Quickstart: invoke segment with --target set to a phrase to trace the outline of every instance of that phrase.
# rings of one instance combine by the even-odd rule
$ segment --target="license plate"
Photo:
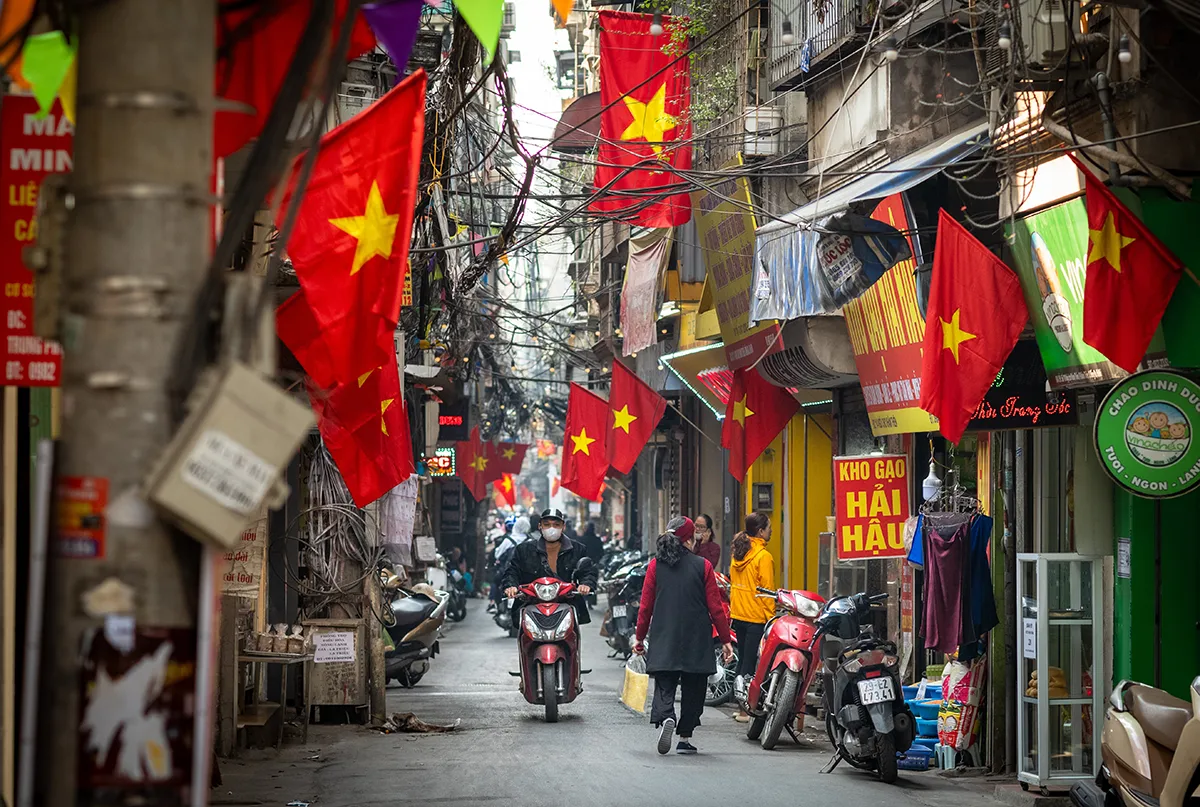
[[[857,681],[861,704],[868,705],[887,702],[895,700],[895,696],[892,679],[888,677],[883,677],[876,679]]]
[[[623,618],[627,616],[627,606],[623,605],[614,605],[612,609],[612,616],[615,618]]]

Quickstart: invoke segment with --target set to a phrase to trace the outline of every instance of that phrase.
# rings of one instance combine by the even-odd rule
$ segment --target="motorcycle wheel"
[[[895,740],[891,733],[878,735],[878,741],[879,757],[878,768],[881,781],[886,784],[891,784],[896,782],[898,778],[898,765],[895,747]]]
[[[752,741],[760,738],[767,720],[766,716],[758,716],[750,715],[750,720],[747,726],[747,738]]]
[[[727,664],[723,663],[721,647],[715,649],[717,669],[717,674],[709,678],[706,691],[705,705],[711,707],[723,705],[733,698],[734,682],[738,661],[736,649],[732,661]],[[715,684],[713,679],[719,674],[719,679]]]
[[[416,686],[422,678],[425,672],[414,673],[410,668],[406,668],[394,678],[405,688],[411,688]]]
[[[767,718],[765,733],[761,736],[760,745],[765,750],[773,750],[791,714],[791,707],[795,700],[799,684],[799,673],[787,669],[783,674],[783,679],[780,683],[780,688],[775,699],[775,706]]]
[[[547,723],[556,723],[558,719],[558,709],[557,692],[553,665],[542,665],[541,672],[545,711],[545,719]]]

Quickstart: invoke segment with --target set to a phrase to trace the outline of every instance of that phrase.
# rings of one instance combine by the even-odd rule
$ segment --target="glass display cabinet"
[[[1102,627],[1102,559],[1068,553],[1019,554],[1017,579],[1019,708],[1017,716],[1018,740],[1018,780],[1027,791],[1031,785],[1044,792],[1070,786],[1073,781],[1094,779],[1098,766],[1106,682],[1103,678]]]

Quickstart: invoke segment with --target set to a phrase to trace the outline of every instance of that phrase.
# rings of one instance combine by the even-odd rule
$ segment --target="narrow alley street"
[[[828,747],[822,740],[803,747],[786,740],[772,753],[745,739],[743,726],[731,720],[731,709],[707,709],[695,739],[701,753],[696,757],[658,756],[654,749],[657,732],[618,702],[623,670],[598,635],[598,619],[585,629],[585,664],[594,671],[585,678],[585,693],[574,703],[563,706],[559,724],[545,725],[540,708],[524,703],[507,671],[515,667],[515,643],[497,629],[480,600],[473,600],[468,618],[447,630],[440,657],[416,689],[388,688],[389,712],[412,712],[429,723],[448,724],[461,719],[459,730],[446,734],[382,734],[360,726],[314,725],[307,748],[293,742],[276,758],[273,751],[247,753],[243,759],[223,761],[224,785],[213,792],[212,805],[285,805],[296,802],[332,807],[400,807],[407,805],[504,803],[532,807],[567,804],[576,807],[640,804],[716,807],[720,805],[888,805],[896,807],[958,807],[966,802],[983,807],[998,802],[932,772],[902,772],[898,785],[885,787],[872,775],[841,766],[831,776],[817,773],[828,759]]]

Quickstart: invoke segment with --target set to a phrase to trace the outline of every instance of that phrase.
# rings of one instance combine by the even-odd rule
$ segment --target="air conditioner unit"
[[[986,25],[985,44],[986,71],[990,75],[1001,74],[1011,69],[1010,62],[1015,58],[1036,73],[1044,73],[1065,67],[1070,37],[1067,27],[1070,19],[1063,0],[1019,0],[1009,15],[993,14]],[[1010,22],[1012,45],[1010,50],[1001,49],[998,44],[1000,28],[1006,20]],[[1019,70],[1018,79],[1030,78]]]
[[[778,155],[780,151],[783,117],[782,110],[774,105],[750,105],[745,108],[744,117],[744,129],[743,152],[746,157],[768,157]]]

